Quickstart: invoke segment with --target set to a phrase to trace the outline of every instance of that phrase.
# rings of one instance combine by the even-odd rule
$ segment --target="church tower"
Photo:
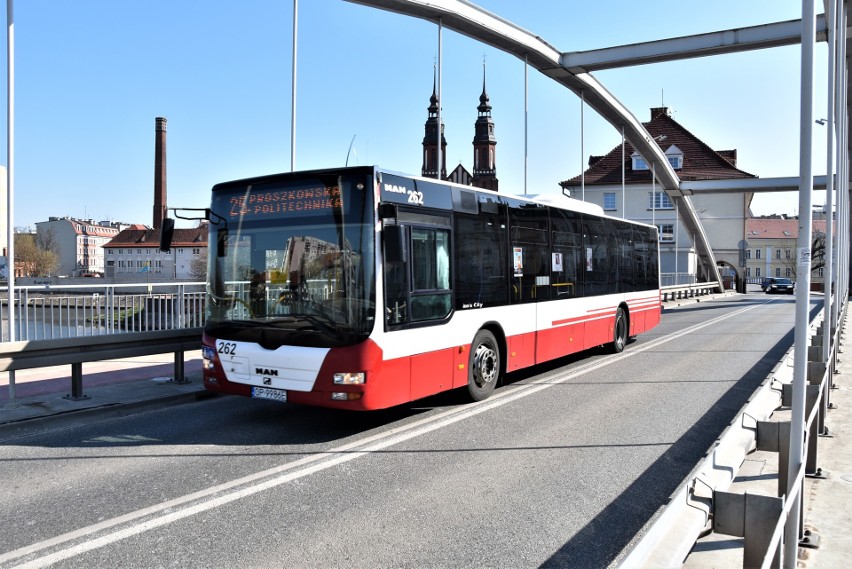
[[[447,179],[446,162],[446,140],[444,136],[444,126],[442,120],[440,126],[441,150],[441,170],[439,176],[438,167],[438,127],[439,121],[438,116],[439,106],[439,102],[435,87],[435,79],[433,76],[433,91],[428,109],[429,114],[425,126],[425,132],[423,142],[423,161],[421,173],[423,177],[436,178],[443,180]]]
[[[483,88],[478,108],[478,115],[475,125],[475,135],[473,141],[474,157],[472,182],[473,186],[498,192],[498,180],[496,176],[496,156],[495,152],[496,140],[494,133],[494,123],[491,116],[491,107],[486,90],[485,75],[485,65],[483,62]]]

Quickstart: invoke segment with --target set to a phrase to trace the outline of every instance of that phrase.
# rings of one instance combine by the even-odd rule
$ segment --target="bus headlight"
[[[216,352],[214,348],[207,346],[202,346],[202,367],[206,370],[212,370],[214,367],[214,361],[216,358]]]
[[[366,379],[364,372],[350,372],[348,373],[335,373],[333,377],[333,383],[339,385],[357,385],[364,384]]]

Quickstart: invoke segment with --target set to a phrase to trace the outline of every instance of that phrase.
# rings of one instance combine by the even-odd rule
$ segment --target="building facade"
[[[746,279],[752,283],[759,283],[764,277],[784,277],[797,280],[798,236],[799,219],[794,217],[772,216],[751,218],[747,222],[745,257],[746,255]],[[811,262],[812,269],[811,280],[812,289],[824,291],[824,242],[826,234],[826,219],[813,219],[812,224],[812,236],[810,241],[812,257]]]
[[[559,184],[573,197],[601,205],[607,214],[657,226],[660,240],[660,264],[663,285],[684,283],[698,277],[698,258],[693,237],[679,220],[679,213],[665,192],[656,181],[647,161],[628,143],[614,147],[607,155],[590,157],[588,169],[583,173]],[[737,150],[715,151],[672,118],[666,107],[651,108],[651,120],[643,124],[663,152],[681,180],[719,180],[757,177],[736,168]],[[743,287],[745,270],[743,246],[752,193],[716,193],[691,196],[691,200],[704,228],[723,276]]]
[[[36,223],[36,234],[42,243],[52,243],[59,258],[58,276],[74,277],[85,276],[103,276],[105,271],[104,245],[117,235],[126,225],[107,221],[82,220],[69,217],[51,217],[46,221]]]
[[[175,229],[171,249],[167,252],[159,251],[160,230],[137,226],[123,230],[104,246],[106,262],[106,276],[119,280],[124,279],[137,281],[141,279],[201,281],[205,279],[208,245],[208,224],[203,224],[198,227],[190,229]]]

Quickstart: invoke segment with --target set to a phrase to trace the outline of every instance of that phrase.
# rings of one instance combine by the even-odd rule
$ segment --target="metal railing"
[[[661,289],[662,302],[691,298],[717,293],[720,289],[720,283],[716,281],[710,282],[662,286]]]
[[[140,284],[72,285],[61,286],[49,285],[14,287],[14,299],[9,300],[7,287],[0,288],[0,320],[3,329],[0,341],[21,340],[43,340],[137,332],[170,330],[204,327],[204,283],[194,282],[188,283],[176,282],[172,283]],[[12,336],[9,329],[9,317],[12,310],[16,333]]]
[[[671,286],[695,284],[697,279],[695,273],[660,273],[660,285],[666,287]]]
[[[843,322],[846,318],[847,306],[844,302],[835,330],[821,320],[821,313],[811,324],[808,374],[807,413],[804,432],[805,442],[801,466],[793,478],[793,485],[788,485],[790,422],[770,421],[774,411],[791,407],[792,383],[780,382],[776,375],[780,369],[792,366],[783,362],[794,357],[792,347],[710,450],[706,459],[699,464],[671,498],[669,504],[646,534],[622,561],[620,567],[681,565],[709,520],[714,533],[743,538],[743,567],[780,567],[782,554],[780,546],[793,507],[800,507],[805,476],[817,476],[818,437],[825,432],[825,421],[830,405],[830,395]],[[779,488],[776,497],[754,493],[736,493],[727,491],[746,455],[754,450],[779,452],[778,468]],[[799,517],[797,531],[801,545],[816,537],[805,535],[803,520]],[[829,356],[823,361],[822,348],[824,341],[829,343]]]
[[[7,286],[0,289],[0,372],[9,372],[8,400],[15,400],[15,370],[62,365],[71,365],[71,390],[68,398],[74,400],[87,398],[83,393],[82,366],[84,362],[167,353],[174,353],[174,383],[184,383],[184,351],[200,349],[202,331],[205,321],[205,283],[193,282],[83,285],[46,285],[14,287],[14,297],[10,300]],[[14,335],[10,329],[10,315],[14,325]]]

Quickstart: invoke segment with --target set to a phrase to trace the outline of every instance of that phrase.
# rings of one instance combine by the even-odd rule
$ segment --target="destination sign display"
[[[256,220],[268,218],[297,217],[330,214],[335,211],[340,212],[343,208],[343,195],[339,186],[329,186],[318,182],[314,185],[301,184],[295,187],[284,187],[280,186],[260,188],[250,186],[246,192],[214,194],[213,209],[228,220]]]

